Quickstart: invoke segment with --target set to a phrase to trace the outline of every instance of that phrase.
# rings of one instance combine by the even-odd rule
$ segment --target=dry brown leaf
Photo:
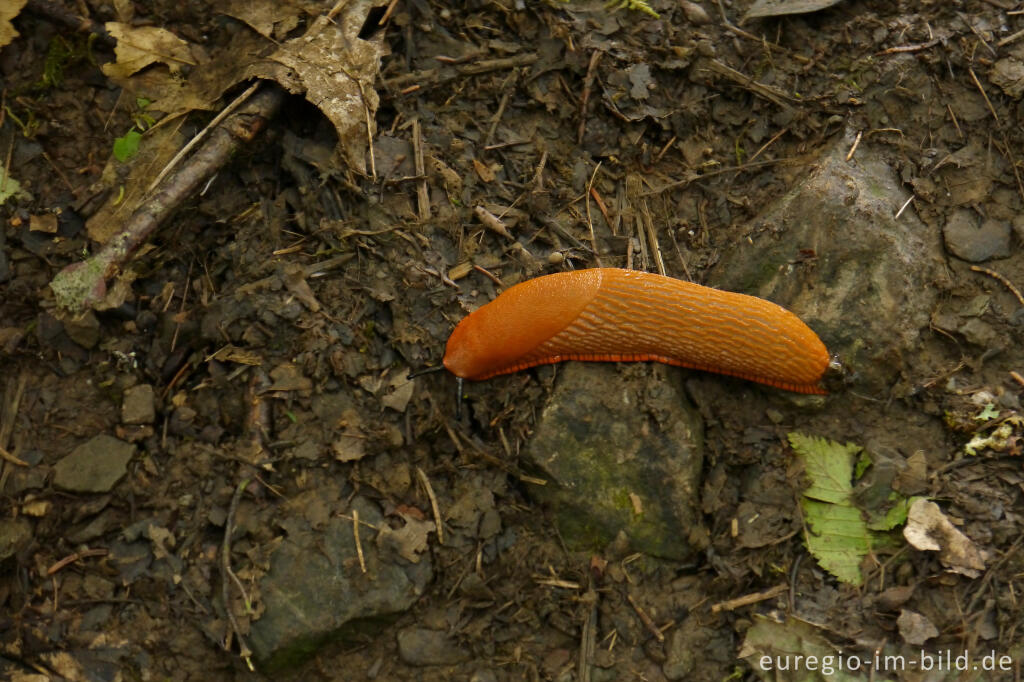
[[[12,42],[20,34],[14,28],[11,22],[20,12],[28,0],[8,0],[0,5],[0,48]]]
[[[396,530],[386,526],[382,527],[377,539],[379,547],[389,546],[396,551],[399,555],[412,563],[419,563],[420,555],[427,550],[428,546],[427,538],[428,534],[436,529],[434,522],[418,519],[407,513],[398,513],[406,523],[403,527]]]
[[[303,95],[326,115],[338,133],[339,147],[349,164],[361,173],[366,171],[366,153],[370,140],[376,129],[374,121],[379,99],[374,86],[381,58],[388,51],[381,30],[367,39],[359,38],[366,17],[374,3],[370,0],[352,0],[331,19],[321,13],[304,35],[280,44],[276,51],[250,66],[245,73],[245,78],[261,78],[274,80],[291,92]]]
[[[274,2],[267,0],[254,2],[250,0],[230,0],[226,9],[221,10],[222,13],[245,23],[262,35],[277,42],[282,40],[299,25],[305,14],[316,14],[323,9],[306,2]]]
[[[983,554],[970,539],[957,529],[943,513],[937,504],[920,497],[910,507],[906,526],[903,531],[905,539],[917,549],[924,551],[937,551],[941,562],[950,570],[971,577],[978,577],[985,566]]]
[[[391,376],[385,389],[385,393],[381,400],[383,406],[399,412],[404,412],[413,394],[414,387],[414,383],[407,378],[408,369],[404,368],[403,370]]]
[[[183,66],[196,66],[199,62],[194,56],[190,44],[165,29],[151,26],[134,27],[117,22],[109,22],[104,25],[110,34],[118,41],[115,48],[116,62],[102,65],[102,71],[111,78],[124,79],[155,63],[165,63],[172,73],[178,73]]]

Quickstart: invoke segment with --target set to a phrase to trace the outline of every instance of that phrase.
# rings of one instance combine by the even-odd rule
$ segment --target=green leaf
[[[863,449],[853,444],[841,445],[825,439],[793,432],[787,435],[792,447],[804,462],[810,485],[804,492],[805,496],[825,502],[850,504],[850,495],[852,491],[853,465],[854,457]]]
[[[803,462],[808,481],[802,502],[806,524],[805,539],[808,549],[820,565],[840,580],[855,585],[862,585],[863,579],[860,569],[861,560],[871,551],[872,543],[871,533],[860,511],[854,504],[852,483],[855,457],[861,452],[861,448],[853,444],[842,445],[828,440],[791,432],[788,436],[791,446]]]
[[[123,163],[135,156],[138,152],[139,145],[142,137],[141,133],[133,129],[129,131],[123,136],[115,139],[113,147],[113,154],[118,161]]]
[[[974,419],[980,421],[989,421],[998,417],[1000,413],[995,408],[994,403],[987,403],[982,412],[977,415]]]
[[[894,504],[886,513],[884,517],[869,524],[869,528],[874,531],[890,531],[897,527],[906,523],[909,508],[916,499],[920,499],[917,496],[905,498],[894,493],[892,494],[897,498]]]
[[[21,192],[21,185],[13,178],[9,176],[4,168],[0,166],[0,205],[2,205],[10,198],[15,196]]]

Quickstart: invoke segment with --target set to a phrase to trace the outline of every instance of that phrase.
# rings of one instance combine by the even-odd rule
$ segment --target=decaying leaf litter
[[[762,656],[954,650],[1010,656],[1005,680],[1019,674],[1020,474],[1020,283],[1022,14],[1009,3],[989,1],[944,7],[847,2],[815,14],[780,3],[649,3],[660,17],[581,3],[469,8],[414,3],[371,15],[368,3],[334,7],[243,5],[203,16],[190,6],[89,8],[118,48],[63,28],[72,11],[29,2],[0,58],[5,87],[2,285],[4,550],[3,665],[88,680],[113,670],[186,678],[247,669],[238,652],[296,674],[356,669],[376,679],[623,679],[716,679],[764,675]],[[615,489],[631,460],[600,468],[596,483],[624,492],[625,534],[568,536],[564,499],[541,494],[565,473],[541,467],[529,439],[570,367],[541,369],[470,387],[465,419],[455,422],[450,376],[404,380],[408,370],[437,363],[452,325],[507,284],[560,268],[625,265],[721,285],[750,270],[727,289],[774,292],[815,315],[813,299],[830,300],[852,275],[831,261],[840,232],[807,232],[783,256],[790,283],[768,285],[756,271],[803,221],[843,225],[833,206],[909,220],[920,246],[900,255],[903,264],[944,245],[941,268],[927,262],[921,282],[900,292],[879,268],[858,270],[882,326],[851,341],[832,326],[822,336],[860,363],[849,387],[814,407],[728,379],[649,367],[587,368],[577,391],[605,391],[621,378],[646,431],[662,432],[673,409],[656,391],[671,384],[696,402],[704,434],[693,527],[659,526],[686,559],[637,550],[636,524],[659,494],[640,479]],[[786,444],[803,433],[863,449],[841,501],[889,541],[858,554],[859,590],[830,575],[800,496],[813,496],[814,478]],[[265,131],[250,144],[227,127],[233,152],[187,176],[208,147],[206,127],[253,79],[294,95],[256,116]],[[89,309],[72,311],[49,284],[62,268],[110,252],[98,245],[140,212],[147,217],[134,255],[119,251]],[[814,213],[801,184],[830,190],[841,175],[840,199]],[[110,158],[115,140],[141,133],[137,154],[125,163]],[[322,646],[304,668],[291,644],[303,637]],[[151,192],[170,186],[181,194],[165,214]],[[150,185],[189,138],[196,150]],[[288,610],[301,609],[313,629],[297,633]],[[861,329],[856,308],[841,307],[847,329]]]

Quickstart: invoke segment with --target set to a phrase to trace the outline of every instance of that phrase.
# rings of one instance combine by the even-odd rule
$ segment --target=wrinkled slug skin
[[[818,384],[830,362],[827,350],[816,334],[794,314],[775,304],[756,297],[717,290],[654,274],[611,268],[600,268],[549,275],[529,280],[512,287],[459,322],[448,341],[443,365],[455,375],[466,379],[480,380],[541,364],[572,360],[599,361],[654,361],[735,376],[797,392],[824,394]]]

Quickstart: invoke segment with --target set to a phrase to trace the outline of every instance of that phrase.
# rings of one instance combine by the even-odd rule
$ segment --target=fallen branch
[[[122,229],[98,252],[86,260],[66,266],[50,283],[59,307],[74,312],[83,312],[103,302],[107,292],[107,281],[115,276],[158,227],[222,167],[243,144],[251,142],[277,111],[284,99],[284,90],[268,81],[237,111],[211,132],[205,145],[166,178],[126,221]]]

